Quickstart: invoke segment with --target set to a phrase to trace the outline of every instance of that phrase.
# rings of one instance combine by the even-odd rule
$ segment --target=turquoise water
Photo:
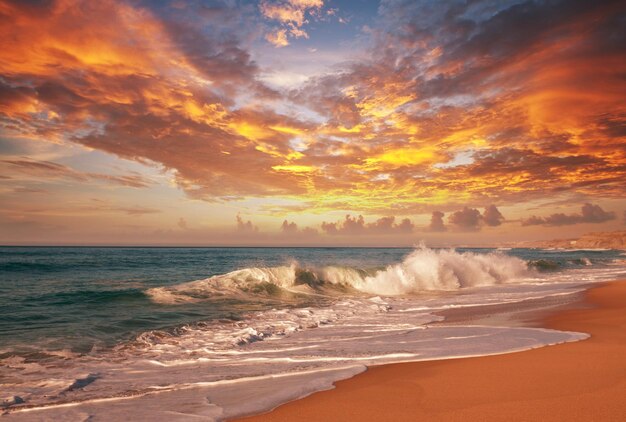
[[[154,303],[143,293],[149,288],[172,285],[248,267],[270,267],[288,264],[294,260],[310,265],[331,262],[342,265],[356,265],[367,262],[384,265],[397,261],[410,250],[405,249],[243,248],[129,248],[1,247],[0,255],[0,353],[69,349],[73,351],[86,352],[93,348],[110,346],[146,330],[173,328],[188,323],[219,318],[237,318],[244,312],[272,307],[277,303],[228,299],[180,306],[168,306]]]
[[[8,420],[164,420],[178,414],[181,419],[221,420],[266,411],[282,403],[325,389],[374,365],[513,352],[588,338],[588,334],[519,326],[513,314],[540,311],[571,302],[595,282],[626,277],[626,252],[597,250],[561,251],[525,249],[466,249],[252,248],[82,248],[0,247],[0,385],[3,392],[0,407]],[[447,322],[442,309],[471,309],[467,315],[483,319]]]
[[[264,297],[219,297],[213,300],[173,305],[154,302],[145,292],[151,288],[176,285],[245,268],[264,268],[290,265],[293,261],[303,268],[332,265],[373,271],[401,261],[412,249],[340,248],[136,248],[0,247],[0,357],[15,354],[36,356],[47,351],[69,350],[81,353],[108,347],[130,339],[147,330],[175,330],[182,325],[221,319],[236,320],[247,312],[286,306],[305,306],[325,300],[310,296],[297,302],[283,302],[280,298]],[[514,249],[501,252],[540,264],[541,270],[556,271],[574,268],[601,267],[620,258],[620,251],[548,251],[529,249]],[[458,249],[459,252],[470,251],[480,254],[494,251],[485,249]]]

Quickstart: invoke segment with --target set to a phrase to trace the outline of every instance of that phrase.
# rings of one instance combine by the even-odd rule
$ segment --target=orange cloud
[[[556,226],[570,225],[582,223],[601,223],[616,219],[616,213],[603,210],[600,206],[587,203],[582,206],[580,214],[571,214],[567,215],[563,213],[558,213],[552,214],[547,217],[543,217],[531,216],[530,218],[522,220],[522,225],[525,226],[537,225]]]
[[[277,47],[284,47],[290,44],[287,37],[287,29],[279,29],[273,32],[270,32],[265,36],[266,40],[272,44]]]
[[[411,220],[407,218],[403,219],[400,223],[396,223],[394,216],[383,217],[371,223],[366,223],[362,215],[355,217],[350,215],[346,215],[343,221],[332,223],[323,222],[321,226],[323,231],[330,235],[363,235],[367,234],[386,235],[391,235],[395,233],[409,234],[413,231],[415,227]]]
[[[282,24],[282,28],[271,31],[266,34],[265,39],[276,47],[283,47],[289,45],[288,37],[301,38],[308,38],[308,33],[302,27],[308,22],[307,16],[314,16],[315,11],[320,10],[324,5],[324,0],[294,0],[278,1],[264,0],[259,4],[259,9],[261,13],[265,18],[276,21]]]
[[[433,232],[445,232],[447,229],[443,220],[445,214],[440,211],[433,211],[431,217],[430,223],[426,230]]]
[[[258,232],[259,230],[257,226],[253,224],[250,220],[246,221],[238,214],[236,217],[237,226],[237,230],[241,232],[252,232],[250,233]]]
[[[77,171],[68,167],[57,163],[46,161],[20,160],[0,160],[0,176],[4,169],[6,176],[20,174],[24,176],[34,177],[45,182],[57,178],[80,182],[101,181],[123,186],[135,188],[146,188],[154,183],[139,174],[115,175],[98,173],[84,172]]]
[[[443,4],[424,11],[411,2],[381,5],[381,27],[372,32],[376,39],[369,59],[356,61],[338,71],[313,78],[290,92],[276,92],[259,81],[260,69],[238,38],[237,27],[229,32],[220,27],[223,16],[160,15],[135,3],[56,1],[35,4],[0,0],[0,120],[5,134],[48,141],[72,142],[134,161],[155,164],[172,173],[178,186],[191,197],[213,202],[254,197],[282,196],[309,212],[344,211],[376,215],[398,214],[444,212],[494,203],[505,205],[560,196],[580,199],[623,198],[626,191],[626,130],[624,30],[620,17],[625,7],[619,2],[532,3],[522,7],[500,5],[498,13],[486,14],[468,5],[456,8]],[[324,7],[320,0],[261,3],[260,12],[276,23],[284,44],[301,32],[312,13]],[[481,218],[495,226],[502,220],[495,212]]]

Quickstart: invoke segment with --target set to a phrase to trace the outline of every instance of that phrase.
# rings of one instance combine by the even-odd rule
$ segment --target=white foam
[[[362,291],[374,294],[391,295],[400,295],[432,290],[453,290],[470,287],[493,285],[513,281],[530,274],[525,262],[517,258],[498,253],[476,254],[470,252],[460,253],[453,250],[434,250],[426,248],[420,248],[411,253],[402,263],[389,266],[384,270],[364,279],[356,288]]]
[[[219,420],[271,409],[279,404],[332,386],[333,382],[356,374],[368,366],[397,362],[455,358],[505,353],[583,339],[587,334],[511,326],[505,318],[482,318],[481,324],[508,324],[504,326],[474,325],[442,321],[443,317],[432,313],[439,310],[517,303],[534,299],[566,297],[581,290],[584,282],[614,278],[625,269],[618,266],[595,269],[584,268],[550,275],[543,279],[529,271],[521,261],[496,253],[480,256],[452,251],[433,251],[423,248],[417,250],[400,263],[374,273],[338,267],[325,267],[312,274],[326,282],[310,288],[323,295],[328,286],[350,286],[349,295],[327,298],[326,306],[276,309],[249,313],[242,320],[229,322],[218,321],[179,328],[175,334],[158,331],[144,333],[131,342],[86,356],[35,363],[9,357],[0,362],[0,377],[9,381],[3,385],[3,397],[20,397],[26,403],[9,406],[8,421],[28,415],[28,419],[71,420],[103,417],[108,420],[153,419],[201,417],[208,420]],[[298,289],[297,265],[268,269],[246,269],[203,280],[150,291],[172,303],[188,300],[204,300],[211,295],[244,294],[258,283],[269,283],[281,288]],[[69,389],[76,381],[97,373],[97,379],[83,388]]]
[[[507,283],[532,274],[523,260],[497,252],[485,254],[477,254],[469,252],[461,253],[451,250],[435,250],[420,246],[400,263],[389,266],[372,274],[362,269],[333,266],[327,266],[320,269],[299,269],[296,262],[288,266],[255,268],[247,268],[208,278],[172,286],[148,289],[146,293],[154,302],[168,305],[193,302],[224,296],[235,297],[244,295],[272,293],[272,289],[268,289],[268,285],[296,293],[316,294],[309,285],[299,284],[298,271],[306,271],[309,279],[300,283],[310,282],[320,288],[326,283],[336,286],[348,287],[364,293],[387,296],[413,294],[425,291],[442,290],[455,290],[463,288]]]
[[[471,288],[462,294],[440,294],[427,296],[377,297],[357,297],[339,300],[327,307],[282,309],[251,313],[245,320],[234,322],[218,322],[178,330],[178,336],[159,332],[146,333],[133,342],[106,353],[52,363],[45,367],[22,369],[23,361],[12,360],[11,376],[19,376],[20,383],[9,385],[6,396],[20,396],[27,405],[40,409],[28,411],[29,418],[39,414],[50,419],[73,419],[77,414],[103,416],[112,421],[146,417],[146,406],[150,406],[148,413],[162,419],[166,414],[195,415],[217,420],[267,410],[279,404],[332,386],[333,382],[360,372],[366,366],[398,362],[439,359],[504,353],[586,338],[585,334],[519,327],[430,324],[443,319],[430,311],[453,306],[478,306],[528,298],[554,296],[578,290],[580,284],[556,284],[513,284]],[[97,374],[99,378],[85,387],[69,391],[68,387],[87,374]],[[8,420],[21,415],[19,406],[12,406]]]

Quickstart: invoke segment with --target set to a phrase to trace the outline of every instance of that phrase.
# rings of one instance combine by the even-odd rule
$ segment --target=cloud
[[[265,39],[276,47],[283,47],[289,45],[288,37],[299,38],[308,38],[308,34],[302,27],[309,22],[307,18],[315,18],[318,12],[324,5],[324,0],[293,0],[279,1],[263,0],[259,5],[259,9],[262,15],[266,18],[280,23],[282,28],[274,30],[266,34]]]
[[[306,21],[316,20],[323,7],[322,1],[263,1],[258,8],[190,3],[184,8],[168,7],[161,3],[65,0],[40,2],[4,2],[0,12],[0,38],[12,40],[0,50],[0,123],[7,137],[62,143],[71,142],[171,172],[177,185],[191,197],[217,203],[245,198],[282,197],[308,206],[315,213],[340,210],[385,215],[393,203],[393,213],[404,215],[450,209],[460,204],[513,204],[548,198],[622,199],[626,190],[626,156],[624,152],[624,46],[623,2],[434,2],[427,7],[423,2],[388,0],[381,2],[378,19],[370,25],[369,57],[352,60],[285,93],[264,85],[252,46],[261,16],[246,20],[250,10],[264,15],[264,32],[284,31],[284,42],[306,34]],[[24,177],[48,174],[66,180],[107,181],[107,175],[74,175],[64,170],[23,165],[18,172]],[[150,181],[113,175],[109,183],[141,187]],[[484,214],[481,225],[494,225],[503,220],[491,212]]]
[[[258,68],[245,50],[241,49],[235,36],[212,36],[210,30],[221,30],[220,25],[201,27],[187,16],[185,21],[163,19],[148,10],[114,2],[104,1],[89,7],[81,7],[78,1],[44,3],[35,10],[12,3],[3,9],[1,19],[15,22],[9,30],[5,24],[0,31],[9,31],[13,40],[12,48],[0,51],[0,62],[4,63],[0,83],[3,91],[14,92],[14,96],[1,96],[0,120],[8,131],[37,139],[72,141],[131,160],[156,163],[175,173],[179,185],[194,197],[213,198],[231,198],[245,193],[300,192],[304,182],[298,173],[272,171],[272,167],[287,164],[293,151],[288,143],[293,135],[288,131],[304,129],[302,123],[262,108],[233,108],[239,92],[267,99],[276,94],[257,80]]]
[[[157,209],[147,207],[139,206],[132,206],[130,207],[111,207],[105,208],[106,210],[123,212],[129,215],[134,216],[142,216],[148,214],[154,214],[159,213],[162,211]]]
[[[484,223],[488,226],[500,226],[505,219],[496,206],[492,204],[485,209],[482,216]]]
[[[599,205],[594,205],[590,203],[587,203],[582,206],[580,214],[571,214],[567,215],[563,213],[555,213],[545,217],[532,216],[527,219],[522,220],[522,226],[542,225],[547,226],[556,226],[571,225],[583,223],[601,223],[616,219],[616,214],[613,212],[603,210]]]
[[[321,226],[323,231],[330,235],[353,235],[374,234],[379,235],[406,234],[411,233],[414,229],[414,225],[409,218],[405,218],[399,223],[395,223],[395,217],[392,216],[379,218],[374,223],[366,223],[362,215],[355,217],[350,215],[346,215],[343,221],[335,222],[331,223],[323,222]]]
[[[350,215],[346,215],[344,222],[331,223],[323,222],[321,226],[323,231],[330,235],[347,234],[359,234],[365,232],[365,224],[363,216],[354,217]]]
[[[292,24],[297,28],[302,27],[306,22],[306,15],[312,11],[322,8],[324,5],[324,0],[296,0],[278,1],[262,0],[259,6],[260,11],[266,18],[275,20],[285,24]]]
[[[485,208],[482,215],[478,209],[474,208],[465,207],[461,210],[452,213],[448,218],[448,222],[460,230],[475,231],[480,230],[484,225],[493,227],[501,225],[505,218],[493,203]],[[436,217],[440,220],[443,216],[442,213]],[[432,219],[436,218],[434,212]]]
[[[291,223],[286,220],[284,220],[281,226],[281,231],[284,233],[295,233],[298,231],[298,227],[296,223],[295,222],[291,222]]]
[[[304,227],[301,231],[301,233],[309,238],[311,237],[318,236],[319,232],[315,229],[310,227]]]
[[[289,43],[287,37],[287,30],[284,29],[280,29],[275,31],[267,33],[265,39],[272,44],[277,47],[284,47],[290,44]]]
[[[314,228],[308,227],[299,228],[295,222],[289,222],[288,220],[284,220],[282,224],[280,229],[282,234],[288,236],[292,238],[296,237],[305,240],[309,240],[313,238],[317,238],[319,235],[318,231]]]
[[[161,213],[161,210],[154,208],[137,205],[119,205],[108,200],[92,198],[89,205],[77,205],[67,210],[71,213],[76,211],[81,212],[94,212],[99,213],[106,212],[123,213],[132,216],[140,217],[145,215]],[[39,210],[31,210],[29,211],[37,213]],[[53,211],[52,209],[48,209],[43,212]]]
[[[581,211],[582,217],[582,221],[590,223],[601,223],[607,221],[612,220],[616,218],[614,212],[609,212],[605,211],[598,205],[594,205],[587,203],[582,206]]]
[[[79,182],[102,181],[118,185],[135,188],[147,188],[154,183],[140,174],[115,175],[87,172],[81,172],[61,164],[48,161],[39,161],[27,159],[21,160],[1,160],[0,165],[6,166],[12,174],[17,172],[23,175],[35,177],[44,181],[60,178]]]
[[[411,233],[415,227],[411,220],[407,218],[402,219],[399,223],[395,223],[395,217],[391,216],[383,217],[379,219],[374,222],[367,225],[367,229],[372,232],[376,232],[382,234],[387,234],[395,232],[398,233]]]
[[[359,61],[344,71],[312,79],[292,95],[326,118],[328,136],[344,139],[343,144],[321,138],[315,145],[319,150],[343,159],[343,164],[369,175],[368,181],[343,170],[343,180],[358,180],[360,192],[375,192],[383,196],[401,181],[407,189],[418,190],[420,197],[437,190],[452,203],[466,201],[465,194],[475,201],[523,202],[548,195],[566,194],[617,198],[626,190],[624,155],[615,151],[623,142],[623,104],[610,90],[610,86],[624,86],[618,71],[605,69],[602,57],[612,63],[624,63],[617,40],[626,40],[623,28],[614,14],[625,9],[613,2],[598,7],[579,1],[572,8],[565,2],[519,4],[478,2],[454,5],[441,3],[426,8],[422,2],[386,1],[380,5],[385,24],[373,30],[379,44],[370,61]],[[585,78],[593,81],[599,68],[606,80],[592,83],[582,90]],[[348,160],[352,157],[377,157],[386,157],[373,167],[371,159]],[[378,211],[391,196],[368,203]],[[466,154],[467,161],[443,167],[439,164],[452,164],[459,153]],[[410,199],[397,198],[403,211],[411,209]],[[382,173],[386,175],[388,184],[375,177]],[[578,31],[581,27],[588,28],[584,36]]]
[[[444,223],[443,218],[445,214],[440,211],[433,211],[431,216],[431,220],[429,226],[427,227],[427,231],[436,232],[443,232],[447,230]]]
[[[38,194],[51,193],[47,190],[38,188],[20,187],[15,187],[13,190],[14,193],[34,194]]]
[[[186,219],[185,219],[182,217],[180,217],[177,223],[177,224],[179,228],[184,230],[188,229],[188,225]]]
[[[259,228],[255,225],[249,220],[248,221],[244,221],[240,214],[237,214],[236,218],[237,226],[237,231],[241,232],[250,233],[255,233],[259,232]]]
[[[453,225],[462,230],[479,230],[482,221],[482,217],[480,213],[477,209],[465,207],[461,210],[453,213],[448,217],[448,222]]]

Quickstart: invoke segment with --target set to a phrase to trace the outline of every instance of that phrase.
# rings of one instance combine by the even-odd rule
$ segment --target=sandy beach
[[[338,382],[335,389],[317,393],[303,399],[285,404],[269,413],[242,419],[248,421],[288,421],[299,420],[344,421],[348,420],[371,421],[389,420],[398,421],[469,421],[501,420],[514,421],[622,421],[626,416],[626,281],[615,281],[592,288],[584,294],[584,305],[554,313],[537,322],[538,326],[562,330],[591,333],[589,340],[541,348],[529,351],[493,356],[389,365],[373,367],[366,372],[353,378]]]

